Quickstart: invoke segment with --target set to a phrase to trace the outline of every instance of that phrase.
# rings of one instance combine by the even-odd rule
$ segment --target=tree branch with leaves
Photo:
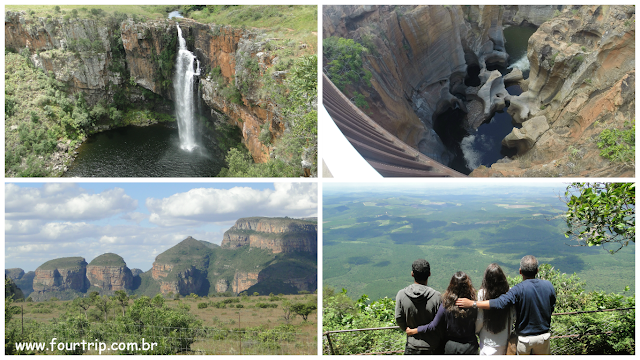
[[[568,186],[564,195],[564,201],[567,205],[566,222],[568,229],[565,233],[566,237],[578,243],[576,246],[601,246],[613,254],[628,245],[630,241],[635,243],[635,183],[606,183],[602,182],[590,183],[580,183],[576,182]],[[613,246],[615,249],[606,249],[607,246]]]

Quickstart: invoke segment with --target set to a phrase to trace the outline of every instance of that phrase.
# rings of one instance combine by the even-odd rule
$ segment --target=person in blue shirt
[[[526,255],[520,262],[520,273],[524,280],[513,287],[506,293],[495,299],[484,301],[476,301],[465,298],[459,298],[455,304],[462,308],[503,309],[515,304],[516,314],[516,332],[518,336],[517,353],[521,355],[530,354],[550,354],[550,323],[556,300],[555,290],[550,281],[534,278],[538,272],[538,261],[533,255]]]

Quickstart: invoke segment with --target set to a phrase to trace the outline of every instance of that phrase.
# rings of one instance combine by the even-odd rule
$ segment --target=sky
[[[25,272],[34,270],[48,260],[63,257],[82,256],[89,263],[94,258],[104,253],[111,252],[122,256],[129,268],[150,269],[156,256],[188,237],[220,244],[224,233],[240,218],[254,216],[302,218],[318,216],[318,197],[317,184],[309,182],[283,183],[133,183],[5,183],[5,268],[22,268]]]
[[[427,195],[431,194],[442,195],[480,195],[489,196],[493,194],[520,193],[526,192],[544,194],[551,196],[563,195],[567,187],[571,182],[566,180],[550,179],[519,179],[515,180],[507,178],[498,179],[494,178],[474,178],[472,182],[466,179],[436,178],[427,181],[413,181],[413,179],[394,180],[389,182],[324,182],[323,187],[323,195],[334,195],[346,193],[359,193],[363,192],[382,193],[398,193]]]

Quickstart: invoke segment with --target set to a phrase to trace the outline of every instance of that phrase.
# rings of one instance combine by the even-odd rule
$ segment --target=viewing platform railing
[[[627,336],[631,342],[635,342],[635,307],[628,308],[606,309],[599,310],[556,313],[552,314],[551,333],[551,354],[556,355],[585,354],[585,343],[594,340],[593,337],[604,335],[608,336],[613,334],[621,319],[616,316],[621,312],[632,312],[629,320],[632,324],[633,330]],[[406,335],[400,332],[398,326],[340,330],[323,332],[323,354],[332,355],[384,355],[403,354],[404,350]],[[375,349],[368,349],[363,352],[349,352],[349,347],[339,346],[343,343],[357,343],[358,340],[353,338],[359,336],[363,338],[376,331],[393,331],[398,336],[389,336],[382,344],[377,343]],[[558,317],[592,314],[597,313],[609,314],[595,320],[586,319],[573,323],[560,321]]]

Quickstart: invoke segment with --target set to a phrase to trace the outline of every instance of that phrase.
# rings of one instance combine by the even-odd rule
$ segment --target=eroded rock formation
[[[301,252],[317,253],[317,224],[307,221],[294,219],[278,218],[243,218],[236,221],[236,224],[230,229],[225,232],[221,246],[224,248],[238,248],[246,245],[257,248],[268,249],[274,253]]]
[[[42,300],[50,297],[50,294],[67,291],[85,291],[90,286],[86,276],[86,270],[87,264],[84,258],[80,257],[69,257],[51,260],[45,263],[36,269],[33,281],[33,292],[30,296],[36,300]]]
[[[614,165],[600,156],[594,138],[606,127],[622,128],[624,123],[633,121],[635,73],[635,8],[630,6],[324,6],[323,11],[324,37],[335,36],[350,38],[367,45],[368,52],[364,57],[364,67],[372,72],[371,86],[347,87],[347,92],[357,91],[365,96],[369,108],[365,111],[372,119],[412,147],[446,165],[453,156],[435,131],[438,119],[439,115],[451,110],[460,111],[465,114],[461,126],[470,132],[507,106],[517,126],[502,143],[519,149],[519,155],[512,158],[506,157],[488,169],[483,166],[472,172],[471,176],[633,176],[633,170]],[[524,80],[521,72],[515,71],[505,77],[490,69],[506,65],[507,57],[503,29],[507,25],[541,26],[529,40],[528,57],[531,70],[528,80]],[[518,96],[509,96],[504,83],[520,85],[525,92]],[[540,116],[546,117],[547,125],[540,123]],[[525,123],[534,118],[539,118],[531,124]]]
[[[133,274],[124,261],[119,255],[111,253],[106,253],[95,258],[87,267],[87,278],[91,286],[101,290],[110,292],[112,291],[133,289]]]
[[[524,156],[518,156],[512,161],[493,165],[490,169],[481,169],[471,175],[486,176],[634,176],[633,168],[613,165],[607,160],[599,156],[597,137],[604,128],[623,128],[625,122],[632,122],[635,116],[635,9],[631,6],[594,6],[569,7],[557,16],[542,24],[529,40],[528,57],[531,68],[530,77],[522,83],[527,91],[516,97],[511,97],[508,111],[516,121],[523,124],[523,129],[531,122],[545,117],[547,124],[539,134],[536,142],[529,141],[528,150]]]

